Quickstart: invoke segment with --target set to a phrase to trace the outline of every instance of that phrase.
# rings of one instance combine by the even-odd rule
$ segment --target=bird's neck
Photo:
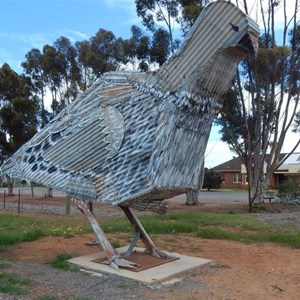
[[[172,61],[157,72],[153,77],[148,79],[163,92],[177,93],[178,94],[182,93],[207,95],[208,96],[217,97],[223,95],[226,91],[234,75],[239,62],[246,56],[246,52],[242,49],[237,47],[227,47],[229,48],[222,49],[213,54],[206,62],[201,65],[191,65],[188,69],[186,66],[186,71],[184,74],[178,73],[177,69],[182,69],[181,60],[172,63]]]
[[[246,53],[243,49],[235,47],[228,47],[230,48],[223,49],[215,53],[207,62],[207,63],[193,73],[183,82],[182,86],[178,87],[180,90],[184,90],[191,94],[202,94],[204,93],[214,97],[218,97],[224,94],[227,90],[235,74],[235,72],[239,63],[246,55]]]

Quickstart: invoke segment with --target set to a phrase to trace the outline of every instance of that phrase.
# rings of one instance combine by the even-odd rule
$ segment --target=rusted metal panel
[[[258,27],[255,22],[230,3],[225,1],[216,1],[208,6],[199,17],[179,51],[156,73],[126,72],[113,72],[105,74],[88,90],[59,114],[30,141],[18,150],[2,167],[2,172],[9,175],[20,177],[62,190],[76,198],[114,204],[131,205],[141,209],[165,210],[165,205],[158,201],[185,192],[198,189],[202,183],[204,154],[214,115],[222,107],[222,95],[226,90],[235,72],[238,62],[250,52],[257,50]]]

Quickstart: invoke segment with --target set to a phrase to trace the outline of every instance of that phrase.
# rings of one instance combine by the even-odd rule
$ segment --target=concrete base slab
[[[121,269],[118,271],[107,265],[95,261],[105,259],[105,253],[101,252],[75,258],[70,259],[69,262],[78,266],[84,269],[90,270],[96,272],[113,274],[125,277],[142,282],[148,284],[166,280],[178,275],[181,273],[192,270],[210,263],[211,261],[206,259],[188,256],[170,252],[164,251],[166,253],[177,258],[178,259],[147,269],[137,272],[131,270],[125,269]],[[123,247],[116,250],[121,254],[125,253],[128,247]],[[136,247],[134,250],[140,252],[144,251],[145,249]]]

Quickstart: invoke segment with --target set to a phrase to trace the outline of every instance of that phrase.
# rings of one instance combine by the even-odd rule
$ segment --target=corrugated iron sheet
[[[114,72],[105,74],[87,91],[65,109],[31,140],[17,151],[2,167],[2,172],[9,175],[26,178],[33,181],[62,190],[76,198],[114,204],[135,202],[136,207],[148,206],[147,201],[163,199],[185,192],[198,189],[202,183],[204,154],[213,118],[217,110],[221,108],[221,97],[233,76],[238,63],[246,54],[246,47],[253,45],[258,35],[258,28],[256,23],[230,3],[225,1],[217,1],[206,8],[198,19],[180,50],[155,74],[135,72]],[[251,35],[249,44],[239,45],[240,40]],[[232,24],[239,27],[238,31],[233,30]]]
[[[259,28],[255,21],[245,14],[230,2],[224,1],[216,1],[207,6],[198,18],[188,34],[184,42],[178,51],[163,67],[159,72],[160,84],[160,88],[167,91],[177,91],[182,82],[194,72],[204,68],[204,67],[217,50],[224,49],[230,46],[234,46],[242,39],[244,35],[250,33],[255,36],[259,36]],[[231,23],[239,27],[239,32],[233,31]]]

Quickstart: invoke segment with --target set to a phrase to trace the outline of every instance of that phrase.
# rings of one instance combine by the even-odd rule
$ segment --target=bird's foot
[[[174,259],[175,257],[160,250],[156,248],[151,248],[153,249],[148,250],[150,249],[145,250],[146,253],[148,253],[153,256],[157,258],[167,258]]]
[[[113,255],[108,261],[109,265],[113,268],[119,271],[119,268],[126,268],[135,269],[137,265],[137,264],[128,260],[122,258],[118,255]]]

